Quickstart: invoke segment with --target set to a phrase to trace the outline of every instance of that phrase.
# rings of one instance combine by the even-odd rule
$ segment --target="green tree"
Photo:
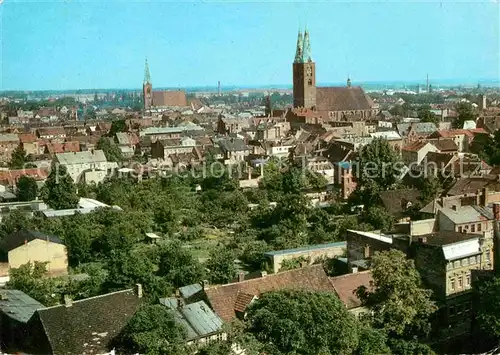
[[[372,180],[381,190],[386,190],[392,187],[396,182],[401,173],[402,164],[396,151],[389,144],[387,140],[382,138],[378,138],[373,140],[370,144],[363,146],[360,151],[357,161],[358,176],[358,186],[362,188]]]
[[[42,195],[44,201],[52,208],[57,210],[64,209],[71,209],[77,207],[79,200],[73,180],[68,173],[66,168],[64,165],[52,164],[51,171],[45,182],[41,195]]]
[[[404,253],[394,248],[388,251],[376,252],[371,260],[371,268],[373,279],[373,290],[369,290],[363,285],[357,291],[358,296],[373,312],[373,323],[375,327],[386,330],[390,336],[406,336],[419,334],[426,335],[430,329],[429,316],[437,309],[431,299],[431,291],[422,287],[420,276],[414,265],[413,260],[407,259]]]
[[[391,354],[391,351],[387,345],[387,338],[386,334],[382,331],[377,329],[372,328],[366,325],[361,325],[359,335],[359,344],[357,349],[355,352],[356,355],[388,354]]]
[[[110,139],[106,137],[101,137],[97,143],[96,148],[103,151],[105,155],[107,160],[110,162],[119,162],[123,161],[123,156],[121,151],[119,147]]]
[[[10,168],[13,169],[21,169],[25,168],[25,165],[27,161],[27,155],[25,150],[22,144],[19,144],[16,149],[12,152],[10,164]]]
[[[394,217],[388,212],[383,208],[376,206],[370,206],[362,213],[361,217],[364,223],[368,223],[376,229],[380,229],[386,231],[390,230],[393,226],[394,221]]]
[[[248,331],[254,335],[257,340],[264,344],[268,353],[277,354],[342,354],[352,353],[358,347],[358,325],[356,319],[346,309],[339,299],[332,293],[284,290],[264,294],[248,308]]]
[[[467,102],[461,102],[456,105],[455,109],[457,113],[458,116],[454,123],[456,128],[463,128],[464,122],[468,120],[472,120],[475,121],[477,117],[477,116],[471,103]]]
[[[417,115],[419,119],[420,117],[421,122],[428,122],[433,123],[437,125],[439,124],[439,118],[437,115],[430,111],[430,109],[426,107],[420,107],[417,111]]]
[[[51,295],[56,294],[56,285],[53,279],[47,277],[46,263],[36,261],[33,263],[24,264],[17,268],[13,268],[9,270],[10,279],[6,286],[9,288],[20,290],[41,303],[45,306],[52,306],[58,304],[60,295],[54,297]]]
[[[202,265],[193,256],[188,250],[182,247],[182,244],[177,241],[172,241],[161,245],[157,254],[159,268],[158,275],[164,277],[169,283],[175,287],[180,287],[196,283],[203,280],[204,272]]]
[[[111,127],[107,135],[109,137],[113,137],[118,133],[123,132],[127,132],[128,128],[127,127],[127,122],[124,120],[120,120],[113,120],[113,122],[111,122]]]
[[[496,338],[500,338],[500,278],[495,277],[494,279],[478,282],[473,289],[478,296],[477,309],[477,319],[481,328],[489,334]]]
[[[16,193],[19,200],[22,201],[30,201],[35,200],[38,195],[38,186],[36,181],[34,178],[24,175],[18,180],[16,185],[17,189]]]
[[[212,250],[208,259],[205,266],[207,267],[209,271],[210,282],[216,284],[223,284],[228,283],[232,281],[236,278],[237,274],[237,270],[234,261],[235,257],[233,252],[225,246],[221,246]]]
[[[137,311],[117,338],[116,345],[124,354],[133,354],[138,353],[148,355],[175,355],[187,353],[185,345],[186,333],[183,327],[177,323],[172,313],[164,305],[145,305]]]

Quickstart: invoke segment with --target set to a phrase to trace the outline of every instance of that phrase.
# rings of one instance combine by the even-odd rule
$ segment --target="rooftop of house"
[[[103,163],[107,162],[104,152],[101,150],[95,150],[93,151],[69,152],[56,154],[57,161],[61,164],[66,165],[78,164]]]
[[[101,353],[103,349],[107,348],[112,340],[125,326],[141,305],[142,299],[135,294],[133,290],[129,289],[71,302],[71,305],[62,305],[36,310],[51,347],[52,353],[73,355]]]
[[[462,206],[455,209],[449,208],[441,208],[440,212],[451,220],[454,224],[464,224],[484,221],[493,220],[494,218],[493,213],[491,208],[477,205],[473,205],[471,206]]]
[[[343,241],[342,242],[338,242],[321,244],[312,245],[305,247],[289,249],[275,251],[271,251],[264,253],[264,255],[269,256],[283,255],[287,254],[302,253],[310,251],[316,251],[324,249],[333,248],[337,247],[346,248],[346,243],[347,242]]]
[[[402,149],[404,151],[417,152],[423,148],[428,144],[430,144],[426,141],[418,141],[414,142],[404,146]]]
[[[222,150],[229,152],[243,151],[250,150],[250,149],[242,139],[238,138],[231,138],[227,139],[219,139],[218,144]]]
[[[406,136],[409,132],[410,128],[414,130],[417,134],[422,135],[429,135],[437,130],[437,128],[435,124],[430,122],[418,122],[416,123],[403,123],[397,124],[397,129],[400,135],[402,136]]]
[[[271,274],[258,278],[230,284],[214,286],[205,288],[205,292],[208,301],[214,311],[226,322],[231,322],[236,316],[236,310],[235,308],[239,293],[244,293],[248,295],[258,296],[264,292],[275,291],[285,289],[304,289],[312,291],[319,291],[334,292],[334,288],[323,269],[322,265],[313,265],[307,267]]]
[[[62,240],[57,237],[43,233],[38,231],[26,230],[21,230],[10,234],[5,237],[0,244],[0,249],[7,252],[12,250],[24,244],[32,241],[37,239],[58,244],[65,244]]]
[[[396,131],[390,130],[392,131],[385,131],[370,133],[370,136],[374,138],[383,138],[387,140],[399,140],[402,138],[401,137]]]
[[[11,289],[0,289],[0,311],[10,318],[22,323],[27,323],[28,321],[36,311],[38,309],[44,308],[44,305],[29,296],[23,292],[19,290]]]
[[[399,190],[394,190],[380,191],[379,196],[385,209],[391,214],[396,216],[401,214],[405,212],[410,207],[418,203],[421,195],[421,191],[414,189],[403,189]]]
[[[332,283],[336,293],[347,309],[351,309],[356,308],[361,306],[361,300],[357,297],[356,292],[357,288],[364,285],[367,289],[371,289],[371,283],[373,280],[371,271],[367,271],[357,272],[330,278],[331,283]]]
[[[433,233],[415,236],[412,236],[412,242],[418,242],[433,246],[441,246],[453,244],[480,237],[479,234],[466,233],[462,233],[451,231],[440,231]]]
[[[478,177],[471,177],[461,178],[457,179],[451,188],[447,191],[447,195],[453,196],[456,195],[460,195],[476,193],[477,191],[482,189],[487,188],[492,191],[500,191],[500,182],[497,176],[489,175],[488,176]]]
[[[200,301],[185,305],[179,305],[176,298],[160,298],[159,302],[173,311],[176,321],[187,331],[187,340],[189,341],[206,337],[218,333],[222,331],[223,322],[204,301]]]
[[[19,142],[19,138],[17,134],[9,133],[5,134],[0,134],[0,142]]]
[[[317,87],[316,92],[317,111],[340,111],[363,110],[367,110],[372,109],[374,104],[370,97],[367,95],[361,87]]]

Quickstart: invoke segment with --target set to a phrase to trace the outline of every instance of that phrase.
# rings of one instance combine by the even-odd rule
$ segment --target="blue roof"
[[[295,253],[300,253],[308,251],[319,250],[329,248],[337,247],[341,247],[346,248],[346,243],[347,242],[343,241],[342,242],[338,242],[322,244],[311,245],[304,247],[299,248],[282,250],[276,251],[272,251],[264,253],[264,255],[269,256],[288,254]]]
[[[202,338],[221,331],[222,330],[223,322],[221,318],[213,312],[213,310],[203,301],[193,303],[181,306],[178,306],[176,298],[164,298],[159,300],[161,304],[166,306],[171,309],[177,322],[185,328],[187,335],[187,339],[188,341],[199,338]]]
[[[202,291],[203,287],[198,283],[190,285],[189,285],[179,288],[179,291],[181,295],[184,299],[186,299],[192,296],[201,291]]]
[[[9,289],[4,289],[0,291],[1,298],[0,301],[0,311],[9,317],[19,322],[27,323],[28,321],[37,309],[45,308],[43,304],[35,300],[23,292],[19,290]]]

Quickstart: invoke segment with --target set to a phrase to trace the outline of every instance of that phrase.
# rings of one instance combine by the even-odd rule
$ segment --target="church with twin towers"
[[[367,120],[374,116],[378,113],[378,109],[371,99],[364,91],[361,87],[351,86],[351,80],[348,78],[345,86],[337,87],[318,87],[316,83],[316,64],[312,58],[310,36],[307,28],[303,33],[299,30],[293,66],[293,115],[295,118],[302,117],[305,123],[316,123],[332,121],[353,120]]]

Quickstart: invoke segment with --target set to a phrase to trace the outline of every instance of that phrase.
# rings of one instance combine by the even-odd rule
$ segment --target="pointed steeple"
[[[312,62],[311,55],[311,49],[308,29],[306,28],[304,33],[303,46],[303,53],[302,62],[306,63],[307,62]]]
[[[296,52],[294,62],[296,63],[300,63],[302,62],[303,52],[303,36],[301,31],[300,28],[298,34]]]
[[[148,62],[146,57],[145,65],[144,74],[144,84],[151,84],[151,79],[150,74]]]

